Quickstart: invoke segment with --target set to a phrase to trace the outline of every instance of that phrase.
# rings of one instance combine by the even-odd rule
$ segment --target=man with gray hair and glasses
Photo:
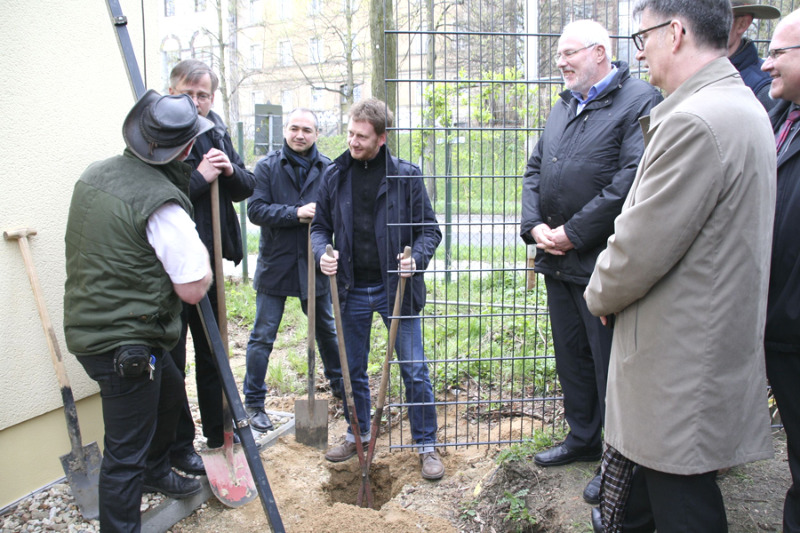
[[[727,522],[722,495],[716,481],[717,470],[772,456],[764,363],[764,335],[775,188],[775,142],[766,112],[727,58],[727,39],[733,16],[729,0],[638,0],[633,11],[642,29],[633,36],[638,60],[647,63],[651,82],[669,96],[641,121],[646,147],[634,181],[605,250],[599,256],[585,294],[589,310],[603,320],[616,317],[608,381],[606,426],[600,509],[592,510],[594,531],[679,532],[726,532]]]
[[[523,186],[521,236],[526,243],[536,246],[535,271],[544,275],[553,334],[557,370],[564,397],[564,409],[570,432],[561,444],[535,455],[536,464],[543,467],[563,465],[578,461],[598,461],[601,456],[606,383],[612,332],[588,312],[583,294],[598,255],[613,231],[613,220],[618,215],[634,177],[645,144],[637,121],[662,99],[659,92],[642,80],[631,78],[627,63],[612,61],[611,41],[605,28],[591,20],[579,20],[566,25],[559,40],[556,58],[566,89],[555,104],[527,165]],[[583,497],[590,505],[599,503],[600,476],[596,474],[584,490]]]

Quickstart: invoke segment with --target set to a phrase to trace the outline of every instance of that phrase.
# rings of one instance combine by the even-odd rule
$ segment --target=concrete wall
[[[3,193],[0,197],[0,231],[29,226],[38,232],[29,242],[47,308],[63,354],[75,397],[82,400],[78,409],[85,442],[102,441],[102,423],[96,385],[67,351],[63,339],[64,231],[73,184],[90,162],[120,153],[124,146],[120,128],[134,100],[105,1],[80,2],[5,0],[0,18],[0,110],[4,130],[0,144],[0,177]],[[0,508],[31,491],[64,476],[58,457],[70,451],[59,388],[19,247],[16,241],[0,241],[0,362],[0,480]],[[145,0],[143,17],[141,0],[120,0],[140,65],[146,55],[150,79],[158,80],[157,9],[164,4],[156,0]],[[152,31],[152,41],[143,45],[142,35]],[[144,18],[147,32],[141,32]]]

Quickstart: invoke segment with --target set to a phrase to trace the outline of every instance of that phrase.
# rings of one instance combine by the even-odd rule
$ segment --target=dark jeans
[[[258,292],[256,299],[256,314],[252,332],[249,339],[246,352],[246,373],[243,385],[243,392],[245,396],[245,405],[251,407],[263,407],[267,392],[265,380],[269,360],[284,311],[286,296],[277,296]],[[335,324],[330,297],[327,293],[316,297],[315,322],[315,335],[320,357],[322,361],[325,375],[333,388],[341,387],[341,369]],[[307,315],[307,300],[301,300],[301,308]]]
[[[199,411],[201,416],[203,434],[211,447],[221,446],[223,442],[223,434],[222,387],[210,347],[207,342],[200,315],[195,305],[184,304],[181,317],[182,323],[181,336],[176,346],[171,352],[176,365],[185,379],[187,330],[191,330],[195,355],[195,376]],[[183,405],[176,432],[176,439],[172,453],[187,453],[194,450],[195,426],[187,400]],[[215,320],[219,323],[217,306],[216,285],[212,285],[207,293],[214,313]]]
[[[138,378],[121,378],[113,369],[113,352],[77,358],[88,374],[100,387],[105,432],[103,457],[99,484],[100,524],[102,532],[139,532],[141,525],[140,507],[143,476],[157,480],[170,472],[169,451],[175,437],[175,428],[182,404],[185,400],[185,391],[181,375],[168,352],[155,350],[157,358],[152,381],[148,372]]]
[[[724,533],[728,531],[726,513],[721,492],[716,482],[716,471],[703,474],[686,476],[664,473],[639,466],[635,469],[631,484],[631,491],[627,502],[623,527],[624,533],[650,533],[656,530],[660,533]]]
[[[353,287],[348,293],[346,305],[342,312],[342,323],[355,405],[362,438],[370,432],[371,400],[367,370],[373,314],[378,312],[389,329],[389,307],[384,285],[370,287]],[[406,394],[406,400],[410,405],[408,411],[412,437],[416,444],[432,444],[436,442],[437,422],[433,393],[422,343],[421,321],[419,317],[401,318],[395,346]],[[348,426],[347,440],[354,442],[354,438]],[[433,451],[433,447],[420,447],[420,452]],[[349,423],[349,413],[345,404],[345,414]]]
[[[583,296],[586,286],[557,280],[551,276],[545,276],[557,371],[564,397],[564,407],[565,417],[570,427],[570,432],[565,442],[568,447],[600,449],[602,444],[602,430],[604,421],[606,388],[613,330],[602,325],[600,319],[590,314]]]
[[[789,466],[792,478],[792,484],[786,494],[783,512],[783,533],[800,533],[800,353],[786,352],[777,352],[766,350],[766,364],[767,376],[770,382],[787,438],[787,451]]]

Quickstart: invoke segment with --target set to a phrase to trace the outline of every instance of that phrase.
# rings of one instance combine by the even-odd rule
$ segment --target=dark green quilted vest
[[[147,165],[126,150],[125,154],[89,165],[75,186],[69,212],[65,239],[67,276],[64,300],[64,326],[66,343],[71,353],[79,356],[103,353],[125,344],[144,344],[170,350],[179,339],[181,303],[174,291],[172,283],[147,239],[146,228],[149,216],[166,202],[175,202],[191,214],[193,209],[187,195],[191,166],[178,161],[159,166]]]

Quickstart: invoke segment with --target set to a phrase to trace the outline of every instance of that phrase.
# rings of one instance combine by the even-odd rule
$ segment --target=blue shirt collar
[[[573,96],[578,102],[578,112],[580,112],[586,104],[593,100],[597,95],[601,93],[609,86],[617,72],[617,67],[612,64],[610,72],[602,79],[591,87],[587,95],[586,99],[583,99],[581,94],[574,91],[570,91]]]

